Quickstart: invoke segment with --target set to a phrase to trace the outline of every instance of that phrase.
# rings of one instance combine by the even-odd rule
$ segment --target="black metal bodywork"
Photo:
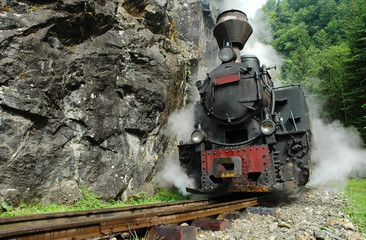
[[[205,193],[219,191],[242,192],[257,192],[282,190],[289,187],[304,185],[309,180],[310,164],[310,137],[308,113],[304,93],[299,85],[274,88],[271,78],[265,65],[260,66],[259,60],[253,55],[242,55],[237,60],[234,56],[232,61],[224,62],[208,74],[205,80],[196,83],[201,99],[194,107],[195,125],[195,131],[202,134],[203,139],[179,144],[179,159],[182,167],[190,177],[194,178],[196,182],[196,188],[188,191]],[[245,21],[246,17],[244,13],[234,10],[224,12],[221,19],[219,15],[218,26],[214,31],[220,48],[224,48],[226,43],[220,44],[224,35],[233,36],[235,41],[230,42],[230,47],[237,45],[241,49],[250,35],[251,29]],[[235,25],[237,20],[238,25],[229,29],[235,31],[250,31],[236,38],[237,34],[222,32],[223,26]],[[235,39],[242,42],[236,44]]]

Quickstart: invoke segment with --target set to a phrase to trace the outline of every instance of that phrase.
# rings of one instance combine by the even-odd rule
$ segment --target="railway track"
[[[159,204],[153,204],[137,206],[105,209],[58,213],[33,215],[14,217],[0,218],[0,239],[86,239],[99,237],[105,235],[112,234],[165,224],[179,223],[197,218],[211,216],[230,211],[241,209],[259,204],[260,198],[238,199],[233,199],[228,201],[228,197],[222,198],[189,200],[183,201]]]

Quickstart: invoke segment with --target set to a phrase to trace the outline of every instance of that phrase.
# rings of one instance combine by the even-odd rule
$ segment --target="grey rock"
[[[1,188],[0,193],[0,198],[1,208],[5,208],[5,210],[10,210],[6,208],[13,206],[18,203],[19,200],[18,199],[20,195],[19,191],[17,189],[7,188]]]
[[[342,215],[336,212],[332,211],[329,213],[329,216],[338,218],[342,218]]]
[[[326,233],[324,231],[320,230],[315,230],[314,233],[314,237],[318,240],[324,240],[326,236]]]
[[[278,223],[278,227],[281,228],[285,228],[290,229],[292,226],[288,223],[281,221],[279,222]]]
[[[82,197],[82,193],[76,181],[74,180],[62,180],[61,182],[54,185],[50,188],[41,200],[42,204],[58,203],[65,204],[72,204],[74,203]]]
[[[259,214],[264,215],[268,214],[269,215],[274,216],[278,215],[278,212],[276,208],[262,207],[249,207],[245,209],[246,212],[250,212],[254,214]]]
[[[359,233],[353,233],[349,235],[347,239],[350,240],[364,240],[366,236],[365,235],[363,236]]]
[[[85,186],[104,200],[124,199],[143,190],[151,194],[156,190],[152,180],[158,166],[164,160],[170,145],[175,145],[174,136],[164,136],[162,131],[170,113],[187,103],[188,86],[193,84],[191,77],[198,72],[198,59],[202,56],[198,44],[198,34],[194,39],[187,35],[205,28],[202,11],[196,9],[198,3],[187,5],[182,1],[125,1],[63,0],[37,4],[32,1],[7,1],[0,3],[10,7],[11,12],[0,12],[1,31],[0,44],[2,55],[0,62],[0,188],[0,200],[16,205],[20,200],[31,201],[72,203],[80,197],[80,184]],[[192,32],[185,31],[181,16],[193,11],[197,13],[189,21],[200,23],[196,27],[186,26]],[[172,37],[173,15],[181,32]]]
[[[343,225],[342,223],[342,227],[346,229],[347,230],[355,231],[356,230],[354,224],[353,226],[352,222],[346,221],[346,223],[345,221]]]

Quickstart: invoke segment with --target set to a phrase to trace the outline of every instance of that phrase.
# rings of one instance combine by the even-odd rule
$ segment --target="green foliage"
[[[8,203],[4,201],[2,202],[1,203],[0,207],[2,210],[2,212],[8,212],[13,211],[13,207],[8,204]]]
[[[90,192],[85,186],[81,186],[80,188],[83,194],[82,198],[73,205],[52,204],[44,206],[40,203],[26,204],[21,204],[17,207],[13,207],[9,205],[3,201],[0,206],[3,212],[0,212],[0,217],[6,217],[35,214],[57,212],[73,211],[93,209],[108,208],[118,207],[132,205],[139,205],[152,203],[169,202],[173,201],[186,200],[187,198],[175,190],[171,190],[164,188],[160,189],[154,196],[150,197],[149,198],[145,192],[141,192],[130,198],[127,202],[117,201],[110,202],[106,203],[102,202],[97,195]]]
[[[129,199],[126,203],[130,205],[137,205],[153,203],[166,202],[177,201],[181,200],[185,200],[188,198],[185,196],[181,195],[178,191],[174,190],[170,190],[165,188],[161,188],[154,196],[150,197],[147,196],[147,193],[143,192],[141,192],[137,194],[130,198]]]
[[[350,49],[350,56],[349,63],[347,66],[347,77],[348,83],[346,87],[346,97],[345,102],[347,105],[347,110],[352,114],[346,123],[349,125],[354,125],[359,129],[364,140],[366,140],[366,108],[364,107],[366,103],[366,2],[363,0],[351,0],[349,6],[348,17],[349,21],[347,25],[347,36]]]
[[[75,206],[79,209],[94,209],[101,208],[105,207],[105,204],[104,204],[99,200],[97,195],[90,192],[90,190],[89,192],[85,186],[81,186],[80,189],[81,190],[83,194],[82,198],[75,203]]]
[[[187,200],[187,197],[183,195],[176,190],[170,190],[166,188],[161,188],[157,194],[155,195],[157,200],[161,202],[170,202],[174,201]]]
[[[345,193],[349,200],[350,207],[349,207],[345,209],[354,222],[356,222],[360,229],[363,233],[366,233],[366,180],[365,178],[363,179],[353,179],[349,180]]]
[[[347,126],[354,125],[360,132],[366,143],[366,1],[362,0],[273,0],[268,0],[263,9],[268,18],[274,32],[274,39],[272,43],[275,49],[284,56],[284,63],[281,78],[285,83],[299,83],[306,87],[323,105],[324,109],[323,116],[331,120],[339,119]]]
[[[284,29],[279,30],[276,34],[275,32],[275,38],[277,35],[277,37],[274,42],[274,45],[276,49],[287,55],[298,48],[298,47],[302,47],[306,48],[310,46],[311,45],[311,41],[310,37],[308,33],[307,26],[304,22],[302,22],[297,25],[292,25]]]
[[[71,211],[75,209],[69,206],[68,206],[52,204],[51,205],[43,206],[39,203],[25,204],[23,203],[16,207],[9,206],[6,211],[0,214],[0,217],[8,217],[25,215],[38,214],[54,212],[58,212]],[[2,206],[4,206],[3,203]]]

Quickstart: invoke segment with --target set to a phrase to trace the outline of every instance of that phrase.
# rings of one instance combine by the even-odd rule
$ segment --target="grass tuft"
[[[129,199],[126,203],[130,205],[138,205],[154,203],[167,202],[183,200],[185,200],[188,198],[185,196],[181,195],[178,191],[174,190],[174,191],[166,189],[167,188],[161,188],[154,196],[150,197],[147,196],[147,193],[143,192],[141,192],[129,198]]]
[[[75,207],[78,209],[82,210],[83,209],[96,209],[106,207],[104,203],[102,203],[99,199],[98,200],[99,196],[90,192],[86,187],[82,186],[81,185],[80,189],[82,192],[82,198],[75,203]]]
[[[72,205],[54,204],[44,206],[40,203],[25,204],[23,203],[16,207],[11,206],[4,201],[0,203],[0,217],[8,217],[26,215],[45,213],[63,212],[70,211],[87,210],[92,209],[109,208],[133,205],[139,205],[153,203],[168,202],[175,201],[184,200],[188,199],[177,191],[164,188],[160,189],[154,196],[150,197],[149,198],[145,192],[141,192],[132,197],[126,202],[118,201],[108,202],[106,203],[101,201],[99,196],[88,191],[86,187],[81,186],[82,195],[81,199]]]
[[[362,233],[366,233],[366,178],[362,178],[364,179],[350,179],[348,183],[348,185],[345,191],[346,196],[347,196],[350,206],[345,209],[347,213],[355,223],[359,226],[360,230]]]

